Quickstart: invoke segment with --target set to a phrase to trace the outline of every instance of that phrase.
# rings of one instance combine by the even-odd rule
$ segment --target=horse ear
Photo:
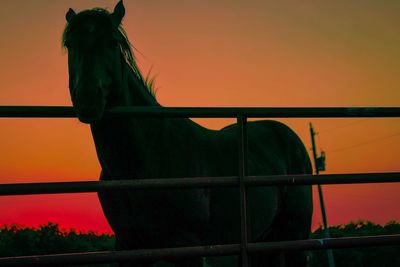
[[[73,9],[69,8],[68,12],[66,14],[66,19],[68,23],[72,21],[72,20],[76,15],[75,11]]]
[[[119,26],[125,14],[125,8],[122,0],[120,0],[117,4],[114,9],[114,12],[111,14],[114,25]]]

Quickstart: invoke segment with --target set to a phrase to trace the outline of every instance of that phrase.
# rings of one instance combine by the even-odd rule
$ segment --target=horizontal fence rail
[[[400,117],[400,108],[396,107],[328,107],[330,108],[322,107],[317,108],[309,107],[289,107],[285,108],[245,107],[241,108],[233,107],[116,107],[105,111],[105,117],[170,117],[215,118],[234,118],[238,117],[259,118],[327,118],[382,117]],[[74,118],[76,115],[72,107],[62,106],[0,106],[0,118]]]
[[[222,245],[174,248],[162,249],[147,249],[124,251],[110,251],[64,254],[42,255],[0,258],[0,266],[14,267],[31,266],[55,266],[75,264],[93,264],[119,262],[134,260],[153,259],[170,259],[176,257],[226,256],[239,254],[241,249],[240,244],[231,244],[229,245]],[[381,236],[349,237],[345,238],[335,238],[317,239],[255,243],[247,243],[247,249],[249,254],[254,253],[284,251],[317,250],[326,249],[336,249],[354,247],[362,247],[383,246],[400,245],[400,235],[383,235]]]
[[[167,188],[174,189],[208,187],[238,187],[239,183],[239,177],[233,176],[229,177],[206,177],[184,178],[152,179],[140,179],[100,181],[53,182],[47,183],[24,183],[0,184],[0,196],[15,195],[50,194],[71,193],[78,193],[97,192],[103,190],[145,189]],[[248,186],[301,185],[330,184],[347,184],[370,183],[385,183],[400,182],[400,172],[390,172],[386,173],[347,174],[308,175],[280,175],[258,176],[248,176],[244,177],[244,184]]]

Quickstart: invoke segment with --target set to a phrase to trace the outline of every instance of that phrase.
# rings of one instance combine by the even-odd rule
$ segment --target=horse
[[[152,90],[152,81],[141,74],[129,41],[121,23],[125,13],[123,2],[119,1],[112,12],[99,8],[85,10],[78,13],[70,8],[66,14],[67,23],[63,34],[62,43],[68,55],[69,90],[74,111],[82,123],[89,124],[101,169],[100,180],[237,176],[238,169],[237,124],[218,130],[207,129],[187,118],[145,118],[141,117],[113,118],[104,115],[107,109],[119,106],[143,106],[160,107]],[[126,250],[240,243],[239,189],[233,187],[225,188],[209,187],[184,189],[123,189],[116,191],[99,191],[98,196],[105,215],[116,236],[116,250]],[[312,197],[311,186],[263,186],[248,188],[248,203],[250,231],[249,238],[252,242],[305,239],[309,238],[312,212]],[[275,175],[308,174],[313,171],[307,151],[298,136],[287,126],[277,121],[263,120],[247,123],[248,141],[248,175]],[[307,266],[304,253],[283,253],[267,253],[251,255],[251,266]],[[176,257],[169,260],[177,267],[203,267],[203,258]],[[154,267],[157,261],[121,262],[119,266]]]

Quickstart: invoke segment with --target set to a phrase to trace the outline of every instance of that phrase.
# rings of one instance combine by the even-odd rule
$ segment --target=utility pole
[[[312,123],[309,123],[311,139],[313,155],[315,170],[316,175],[319,175],[319,170],[324,171],[325,169],[325,154],[326,153],[322,152],[320,157],[317,156],[317,151],[315,143],[315,136],[316,134],[312,125]],[[325,207],[322,188],[320,184],[317,184],[317,185],[319,196],[321,210],[323,222],[324,232],[325,238],[330,238],[330,235],[327,220]],[[327,252],[328,262],[328,266],[331,267],[335,267],[334,257],[331,249],[328,249]]]

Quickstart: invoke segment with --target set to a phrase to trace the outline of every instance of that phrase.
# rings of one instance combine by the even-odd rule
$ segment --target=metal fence
[[[253,243],[248,240],[247,210],[247,188],[251,186],[294,185],[339,184],[372,183],[400,182],[400,172],[356,174],[309,175],[267,176],[246,176],[247,162],[247,118],[333,118],[400,117],[400,108],[392,107],[383,108],[371,107],[347,108],[222,108],[197,108],[131,107],[118,107],[105,111],[105,117],[150,117],[237,118],[238,128],[238,161],[239,165],[238,176],[230,177],[208,177],[104,181],[7,184],[0,184],[0,196],[15,195],[96,192],[103,190],[146,188],[183,188],[206,187],[240,187],[241,239],[240,244],[233,244],[172,248],[132,250],[128,251],[111,251],[13,257],[6,257],[0,258],[0,266],[54,266],[76,264],[92,264],[144,259],[166,259],[175,257],[240,255],[241,266],[247,267],[249,263],[249,254],[262,252],[329,249],[389,245],[400,245],[400,235],[373,236],[363,237],[317,239]],[[72,107],[62,107],[0,106],[0,118],[71,118],[76,117]]]

